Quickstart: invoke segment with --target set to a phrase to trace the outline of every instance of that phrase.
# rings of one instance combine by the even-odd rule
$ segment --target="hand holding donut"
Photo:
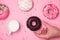
[[[54,26],[51,25],[44,21],[42,21],[42,24],[47,28],[45,29],[39,30],[38,34],[37,32],[34,32],[37,37],[42,38],[48,39],[56,37],[60,37],[60,30]]]

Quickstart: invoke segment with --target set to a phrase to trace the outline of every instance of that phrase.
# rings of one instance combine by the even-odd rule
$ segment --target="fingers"
[[[46,26],[50,25],[47,23],[48,22],[42,21],[42,24]]]
[[[48,29],[47,28],[43,28],[41,31],[42,36],[43,35],[46,35],[48,31]]]
[[[33,32],[40,35],[41,34],[45,35],[46,33],[47,35],[48,29],[47,28],[42,28],[36,31]]]
[[[47,36],[47,32],[48,32],[46,28],[42,28],[44,29],[38,31],[38,33],[35,32],[34,34],[37,36],[42,38],[46,38]]]
[[[33,32],[36,34],[40,34],[39,35],[41,34],[41,29]]]
[[[34,33],[37,37],[42,38],[48,38],[48,35],[38,34]]]

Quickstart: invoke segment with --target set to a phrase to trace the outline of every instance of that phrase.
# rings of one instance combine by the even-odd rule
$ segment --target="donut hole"
[[[47,10],[48,14],[52,14],[54,11],[50,8]]]
[[[36,22],[34,20],[32,23],[32,26],[36,26]]]

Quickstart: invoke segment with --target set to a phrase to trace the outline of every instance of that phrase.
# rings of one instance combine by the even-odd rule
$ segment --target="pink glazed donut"
[[[6,19],[8,17],[9,13],[9,9],[6,5],[2,4],[0,4],[0,20]]]
[[[59,12],[59,10],[56,5],[52,4],[50,4],[46,5],[43,9],[43,15],[49,19],[54,19],[58,16]]]

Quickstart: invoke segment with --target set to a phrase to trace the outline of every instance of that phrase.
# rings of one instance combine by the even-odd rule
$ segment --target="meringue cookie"
[[[11,20],[10,22],[9,20],[8,26],[9,34],[13,33],[11,32],[16,32],[19,28],[19,22],[16,20]]]
[[[33,1],[31,0],[18,0],[19,8],[24,11],[30,11],[28,10],[32,9],[33,5]]]

